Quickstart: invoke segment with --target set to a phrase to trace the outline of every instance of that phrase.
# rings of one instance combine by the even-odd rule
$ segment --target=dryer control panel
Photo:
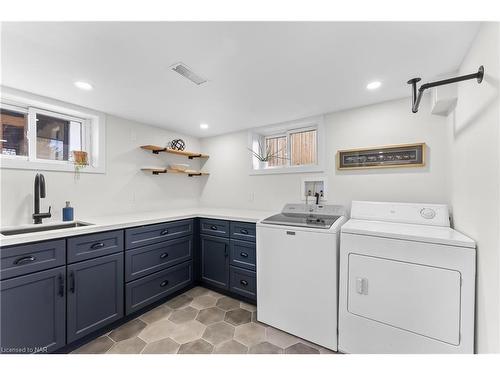
[[[437,204],[404,203],[394,202],[381,202],[359,201],[352,201],[351,218],[363,220],[384,221],[400,223],[418,224],[450,227],[449,211],[447,205]]]

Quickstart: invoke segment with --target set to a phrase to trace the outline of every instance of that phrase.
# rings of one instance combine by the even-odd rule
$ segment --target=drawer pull
[[[210,229],[215,231],[216,230],[219,228],[215,225],[211,225]]]
[[[245,280],[240,280],[240,284],[244,286],[247,286],[248,284],[249,283]]]
[[[166,280],[160,283],[160,287],[164,287],[167,286],[169,282],[167,281],[169,280]]]
[[[243,229],[240,230],[240,233],[243,234],[248,235],[249,231],[248,233],[248,230],[243,228]]]
[[[161,231],[160,234],[160,235],[164,236],[162,235],[167,235],[169,233],[168,229],[165,229]]]
[[[28,263],[30,263],[36,260],[36,257],[32,256],[26,256],[21,258],[20,258],[15,261],[14,262],[15,265],[20,265]]]
[[[248,253],[244,252],[242,252],[241,251],[240,256],[246,258],[248,257]]]
[[[96,250],[94,249],[98,249],[101,248],[105,246],[105,244],[101,242],[97,242],[99,243],[94,243],[94,244],[90,246],[90,248]]]
[[[168,253],[164,253],[160,255],[160,258],[163,259],[167,258],[169,254]]]

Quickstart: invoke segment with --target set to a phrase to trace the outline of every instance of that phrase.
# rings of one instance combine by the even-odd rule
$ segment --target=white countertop
[[[276,213],[273,212],[253,210],[198,207],[187,208],[147,212],[138,212],[108,216],[86,217],[77,218],[78,221],[94,224],[92,225],[79,227],[54,230],[6,236],[0,234],[0,246],[5,246],[60,238],[78,235],[144,225],[198,217],[236,221],[253,222],[255,223],[263,219]],[[34,226],[34,225],[7,227],[1,230],[10,229],[15,229]],[[61,222],[49,222],[51,223],[35,225],[38,227],[46,225],[48,226],[63,223]]]

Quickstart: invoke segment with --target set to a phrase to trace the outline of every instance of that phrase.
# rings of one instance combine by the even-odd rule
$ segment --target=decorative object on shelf
[[[376,147],[359,149],[343,150],[338,151],[337,156],[337,167],[339,170],[358,169],[380,168],[403,167],[421,167],[425,165],[425,143],[418,143],[414,144],[409,144],[393,145]]]
[[[185,149],[185,141],[182,139],[174,139],[167,144],[167,148],[180,151],[184,151]]]
[[[418,90],[418,95],[417,92],[417,83],[422,80],[419,77],[411,79],[406,83],[412,85],[412,112],[417,113],[421,99],[425,90],[431,88],[435,87],[449,84],[472,79],[476,79],[479,84],[482,82],[484,75],[484,67],[481,65],[476,73],[461,76],[442,80],[428,83],[422,84]]]
[[[258,150],[256,151],[250,148],[247,148],[252,154],[261,164],[261,168],[267,168],[269,161],[276,159],[281,159],[288,160],[288,158],[280,156],[278,156],[282,153],[283,149],[279,149],[274,151],[270,144],[266,146],[262,144],[261,140],[258,140]]]
[[[84,168],[88,165],[88,156],[87,152],[83,151],[72,151],[73,155],[74,162],[75,168],[75,178],[79,180],[80,174],[80,170]]]
[[[175,170],[182,171],[180,172],[186,171],[189,167],[189,165],[187,164],[171,164],[170,167],[170,169]]]

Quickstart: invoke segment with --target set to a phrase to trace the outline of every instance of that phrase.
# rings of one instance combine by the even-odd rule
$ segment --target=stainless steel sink
[[[40,225],[20,228],[16,228],[1,230],[0,233],[5,236],[22,234],[48,231],[60,229],[74,228],[79,227],[92,225],[94,224],[78,221],[67,223],[49,225]]]

